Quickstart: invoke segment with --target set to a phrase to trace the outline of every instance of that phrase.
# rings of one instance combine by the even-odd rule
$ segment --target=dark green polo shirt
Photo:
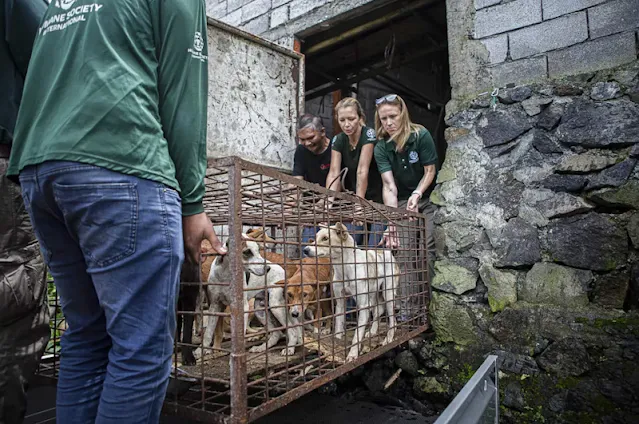
[[[377,143],[374,153],[380,175],[391,170],[398,190],[398,200],[406,200],[417,187],[424,174],[424,166],[431,165],[437,165],[438,158],[434,142],[428,130],[424,129],[420,129],[418,133],[412,133],[402,152],[396,152],[396,143],[393,141],[381,140]]]
[[[163,183],[180,191],[182,200],[182,214],[191,215],[203,211],[202,200],[205,190],[208,75],[207,26],[204,0],[113,0],[105,1],[85,0],[61,0],[51,2],[41,23],[34,45],[15,131],[8,175],[17,175],[24,167],[52,160],[77,161]]]
[[[353,150],[351,148],[348,137],[345,133],[341,133],[335,136],[332,141],[332,149],[341,153],[342,160],[341,169],[348,168],[348,172],[346,178],[346,188],[352,191],[356,191],[357,175],[357,170],[363,146],[370,144],[377,144],[375,129],[363,126],[357,146]],[[367,189],[365,197],[366,199],[381,203],[382,201],[382,183],[374,155],[370,164]]]

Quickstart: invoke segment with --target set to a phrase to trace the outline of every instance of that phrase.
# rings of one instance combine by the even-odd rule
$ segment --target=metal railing
[[[435,424],[498,424],[499,420],[498,362],[497,361],[498,357],[494,355],[489,355],[480,367],[435,422]]]

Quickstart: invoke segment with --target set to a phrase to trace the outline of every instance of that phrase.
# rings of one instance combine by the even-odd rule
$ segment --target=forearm
[[[383,188],[382,195],[384,204],[387,206],[396,208],[398,204],[397,193],[397,192],[396,188],[392,187],[384,186]]]
[[[360,197],[365,198],[366,193],[368,185],[368,171],[359,171],[358,169],[357,177],[356,190],[356,194]]]
[[[330,190],[333,190],[339,192],[341,191],[341,184],[339,171],[335,172],[331,169],[327,177],[326,184],[326,188]]]
[[[429,167],[420,181],[416,189],[414,190],[420,193],[420,195],[423,195],[430,186],[432,183],[434,179],[435,173],[434,167],[431,168]]]

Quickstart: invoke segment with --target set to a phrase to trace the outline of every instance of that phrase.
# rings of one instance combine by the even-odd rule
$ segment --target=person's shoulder
[[[336,135],[334,135],[332,139],[330,144],[332,149],[337,151],[341,151],[342,150],[344,145],[347,138],[346,134],[342,132]]]
[[[375,129],[370,127],[364,126],[362,129],[362,133],[363,133],[367,141],[377,141],[377,135]]]
[[[415,138],[418,142],[422,142],[424,141],[429,142],[433,142],[433,139],[431,134],[429,130],[424,127],[420,125],[415,130],[414,135],[415,133]]]

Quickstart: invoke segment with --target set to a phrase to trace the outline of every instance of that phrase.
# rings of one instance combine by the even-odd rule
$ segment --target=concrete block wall
[[[390,0],[206,0],[207,15],[231,25],[275,42],[287,48],[293,48],[293,38],[294,34],[342,14],[351,12],[358,7],[370,4],[387,2]]]
[[[473,38],[480,41],[489,53],[485,67],[493,76],[493,84],[497,86],[545,78],[552,78],[609,68],[631,62],[637,58],[637,32],[639,28],[639,0],[474,0],[475,15],[473,33]]]

